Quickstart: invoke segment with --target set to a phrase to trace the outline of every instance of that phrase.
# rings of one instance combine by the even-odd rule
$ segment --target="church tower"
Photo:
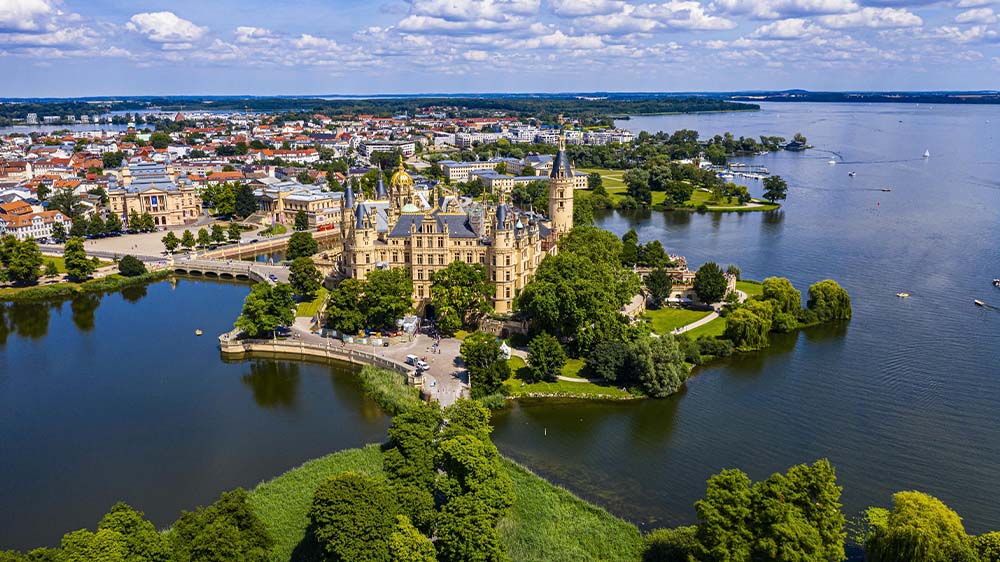
[[[552,229],[558,237],[569,231],[573,225],[573,172],[565,148],[565,135],[560,133],[558,149],[549,178],[549,195],[548,199],[549,211],[549,217]]]

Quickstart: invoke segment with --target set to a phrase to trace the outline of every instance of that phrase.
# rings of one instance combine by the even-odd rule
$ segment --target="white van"
[[[429,369],[429,365],[426,362],[422,361],[418,361],[417,360],[416,365],[418,371],[425,371]]]
[[[411,365],[416,366],[418,362],[419,358],[415,355],[407,355],[405,359],[405,363]]]

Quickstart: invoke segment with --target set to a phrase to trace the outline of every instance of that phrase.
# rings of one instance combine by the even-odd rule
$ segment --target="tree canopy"
[[[696,273],[694,281],[694,289],[696,294],[701,301],[708,304],[721,302],[726,295],[727,283],[723,272],[716,262],[707,262],[700,267]]]
[[[502,385],[510,376],[511,372],[506,360],[502,356],[500,343],[495,336],[477,330],[464,339],[460,349],[462,359],[469,373],[470,386],[474,397],[488,396],[499,391]]]
[[[464,326],[474,326],[485,315],[493,311],[492,299],[495,288],[488,281],[486,268],[479,264],[469,264],[463,261],[456,260],[443,269],[434,272],[431,276],[432,284],[430,290],[436,318],[436,327],[448,336]]]
[[[295,320],[295,303],[291,286],[285,283],[280,283],[274,286],[268,283],[261,282],[254,285],[244,301],[241,313],[235,323],[235,327],[241,330],[248,336],[253,337],[272,332],[280,326],[290,326]]]

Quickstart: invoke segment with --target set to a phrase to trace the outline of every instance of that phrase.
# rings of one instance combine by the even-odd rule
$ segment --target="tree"
[[[521,174],[523,176],[534,176],[538,175],[536,169],[530,165],[526,165],[522,167]]]
[[[726,272],[731,275],[734,276],[737,281],[741,281],[741,270],[736,264],[731,264],[727,266]]]
[[[419,407],[400,413],[393,417],[388,432],[388,442],[384,457],[384,467],[386,472],[394,482],[412,485],[425,490],[430,490],[437,475],[435,464],[435,456],[434,443],[438,436],[438,429],[443,420],[441,408],[423,402]]]
[[[242,236],[242,231],[239,226],[237,222],[230,222],[227,230],[228,236],[230,242],[239,242]]]
[[[722,271],[715,262],[706,262],[696,273],[693,286],[698,299],[707,304],[720,302],[726,294],[727,286],[727,281]]]
[[[769,345],[768,334],[772,330],[773,312],[769,301],[748,301],[748,303],[729,314],[726,319],[725,337],[733,342],[734,346],[745,351],[764,349]]]
[[[258,207],[256,199],[253,192],[253,188],[246,184],[240,184],[236,191],[234,207],[234,211],[237,216],[241,218],[245,218],[256,212]]]
[[[542,332],[533,337],[528,345],[529,349],[527,360],[533,379],[537,381],[541,380],[552,381],[556,380],[567,360],[565,351],[557,339],[548,333]]]
[[[142,218],[136,210],[131,210],[127,216],[127,221],[129,230],[134,231],[141,231],[143,226],[142,222]]]
[[[867,559],[873,562],[902,562],[906,561],[937,562],[974,562],[977,558],[972,548],[972,542],[966,533],[959,516],[938,499],[932,496],[914,491],[897,492],[893,497],[893,507],[891,511],[879,508],[869,508],[865,518],[869,528],[863,542]]]
[[[697,526],[687,526],[671,529],[658,529],[651,532],[644,537],[645,549],[643,555],[643,562],[689,562],[689,557],[695,554],[698,543],[696,535],[697,531]]]
[[[369,326],[376,328],[395,327],[396,320],[400,319],[412,309],[412,300],[413,286],[409,270],[405,268],[396,268],[387,270],[374,270],[367,275],[367,279],[364,285],[364,297],[362,303],[362,308]],[[309,233],[297,233],[292,235],[303,234]]]
[[[201,506],[194,512],[183,512],[166,536],[171,545],[173,553],[172,562],[225,562],[235,560],[254,562],[266,562],[269,558],[269,552],[274,543],[265,526],[250,504],[247,492],[242,489],[222,493],[219,500],[207,508]]]
[[[612,233],[604,229],[592,226],[575,227],[559,241],[559,252],[567,252],[585,257],[595,264],[606,264],[613,267],[618,265],[622,262],[623,243]]]
[[[161,238],[161,241],[168,252],[173,253],[177,248],[180,244],[180,239],[175,235],[173,231],[169,231],[166,235]]]
[[[995,531],[981,535],[974,540],[974,546],[979,557],[979,562],[1000,562],[1000,532]]]
[[[673,285],[673,279],[669,272],[663,268],[657,268],[648,273],[645,279],[645,284],[651,298],[656,307],[661,306],[670,296]]]
[[[644,206],[651,205],[652,196],[650,186],[650,173],[646,170],[642,168],[634,168],[627,171],[623,174],[623,180],[626,184],[627,188],[627,194],[632,197],[635,201]]]
[[[223,244],[227,240],[226,229],[219,223],[215,223],[211,225],[211,231],[210,233],[211,241],[216,244]]]
[[[241,313],[234,325],[249,337],[255,337],[264,333],[273,332],[280,326],[289,326],[295,321],[294,302],[292,288],[287,283],[280,283],[272,287],[269,283],[262,282],[254,285],[244,301]]]
[[[45,201],[48,197],[51,192],[50,188],[44,184],[39,184],[36,190],[36,195],[39,201]]]
[[[592,226],[595,220],[594,215],[593,206],[589,204],[580,204],[574,206],[573,213],[573,223],[574,227],[585,226]]]
[[[40,277],[43,258],[36,242],[30,238],[23,241],[18,241],[11,235],[5,235],[3,241],[3,264],[6,268],[7,277],[15,283],[22,285],[34,284]]]
[[[59,189],[49,198],[49,209],[59,211],[74,221],[83,214],[87,210],[87,206],[82,203],[80,196],[76,195],[73,189],[68,187]]]
[[[625,381],[630,378],[624,372],[624,368],[629,361],[629,348],[621,343],[612,341],[603,341],[597,343],[586,358],[586,366],[593,376],[610,382]]]
[[[786,200],[788,184],[779,176],[773,175],[765,178],[763,182],[764,191],[763,194],[763,198],[774,204],[776,200]]]
[[[847,292],[834,281],[829,279],[812,284],[808,291],[807,308],[813,311],[821,322],[826,322],[836,320],[849,320],[852,315],[851,301]]]
[[[289,282],[296,293],[306,299],[312,299],[321,287],[322,275],[313,262],[311,258],[307,257],[294,259],[290,267]]]
[[[169,134],[161,132],[156,132],[151,134],[149,139],[151,147],[158,149],[164,149],[168,147],[171,142],[171,138]]]
[[[501,389],[503,382],[510,378],[510,368],[502,354],[500,342],[493,335],[477,331],[465,338],[460,349],[462,359],[469,373],[469,380],[473,397],[479,397],[488,396],[497,392]]]
[[[51,237],[56,241],[61,243],[66,240],[67,234],[64,224],[61,222],[54,222],[51,230],[52,234]]]
[[[708,481],[705,499],[696,501],[695,506],[699,522],[696,534],[698,541],[696,559],[707,562],[749,562],[753,536],[748,524],[752,515],[751,504],[751,481],[744,472],[735,469],[731,469],[712,476]]]
[[[314,255],[318,250],[318,244],[310,232],[295,232],[289,238],[286,251],[286,259],[290,260],[294,260],[301,257],[308,257]]]
[[[44,270],[44,275],[47,277],[54,277],[59,275],[58,268],[55,262],[50,260],[47,263]]]
[[[105,223],[100,216],[95,213],[91,218],[88,225],[88,235],[92,237],[98,237],[103,235],[106,232]]]
[[[309,229],[308,217],[303,210],[299,210],[295,216],[294,229],[297,231],[304,231]]]
[[[116,503],[102,519],[95,532],[83,529],[65,535],[61,543],[64,562],[104,561],[153,562],[171,562],[171,550],[166,538],[157,531],[153,524],[143,518],[143,513],[134,510],[124,503]]]
[[[588,189],[593,190],[597,190],[603,187],[603,179],[599,172],[590,172],[587,176]]]
[[[197,240],[198,246],[204,248],[210,246],[212,242],[212,238],[207,229],[203,228],[198,230]]]
[[[115,212],[110,212],[105,223],[105,232],[116,235],[119,234],[122,229],[122,222],[120,217]]]
[[[146,273],[147,271],[145,264],[133,256],[131,255],[126,255],[120,261],[119,259],[118,267],[120,274],[127,277],[135,277]]]
[[[155,225],[154,220],[152,216],[149,212],[144,212],[140,217],[139,223],[140,227],[139,230],[146,232],[154,231]]]
[[[366,320],[360,305],[364,294],[364,283],[355,279],[344,279],[331,291],[326,310],[326,326],[345,334],[357,334],[365,328]]]
[[[388,562],[392,560],[389,549],[389,541],[396,523],[398,509],[392,500],[392,487],[383,479],[373,478],[354,472],[345,472],[329,478],[316,490],[309,513],[309,520],[316,540],[331,560],[346,562]]]
[[[633,371],[643,391],[648,395],[655,398],[664,398],[676,392],[683,384],[689,373],[684,363],[684,355],[681,351],[675,337],[671,335],[665,335],[658,338],[644,337],[640,338],[634,343],[628,363],[628,368]]]
[[[396,562],[436,562],[436,551],[432,542],[412,525],[408,517],[399,514],[395,528],[390,536],[388,544],[390,559]]]
[[[801,293],[785,278],[771,277],[764,280],[762,286],[762,299],[773,302],[776,312],[798,314],[801,310],[802,306],[801,301]]]
[[[621,260],[622,264],[629,267],[637,265],[640,259],[639,254],[638,235],[634,229],[631,229],[622,236],[622,243],[623,241]]]
[[[496,529],[494,518],[482,501],[472,495],[465,495],[454,498],[445,505],[440,514],[436,544],[439,562],[505,562],[509,559],[506,554],[506,550]]]
[[[69,231],[69,237],[78,237],[82,238],[87,236],[89,228],[89,222],[86,217],[81,215],[72,221],[71,227]]]
[[[196,243],[196,239],[190,230],[185,230],[181,238],[180,244],[188,250],[189,250],[195,247]]]
[[[493,311],[492,300],[495,289],[488,281],[486,268],[479,264],[469,264],[463,261],[454,261],[445,268],[432,273],[430,293],[436,317],[436,326],[445,334],[450,335],[463,326],[476,325],[481,318]]]
[[[95,269],[94,263],[88,258],[84,249],[83,239],[74,237],[68,240],[64,247],[64,261],[68,276],[72,281],[79,282],[88,278]]]
[[[107,152],[102,155],[102,160],[103,168],[107,169],[120,167],[124,158],[124,153],[119,151],[115,152]]]

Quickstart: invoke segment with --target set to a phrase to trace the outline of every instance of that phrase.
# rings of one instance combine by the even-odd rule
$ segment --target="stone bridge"
[[[273,284],[277,282],[287,282],[289,273],[287,267],[281,266],[272,266],[251,262],[228,260],[180,259],[167,266],[176,273],[214,277],[268,282]],[[276,281],[270,278],[272,274],[276,277]]]

